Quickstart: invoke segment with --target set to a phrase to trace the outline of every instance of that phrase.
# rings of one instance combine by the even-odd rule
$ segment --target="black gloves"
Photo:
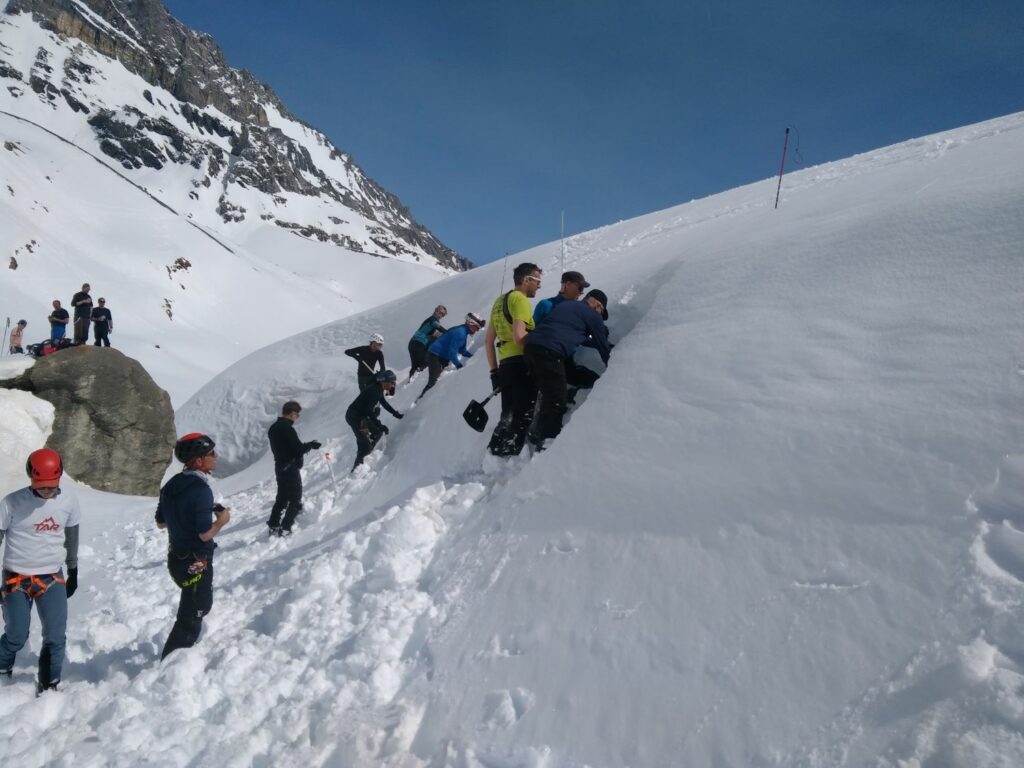
[[[389,428],[385,425],[381,425],[380,429],[384,435],[389,434]]]
[[[66,593],[68,598],[72,597],[77,589],[78,583],[78,569],[77,568],[69,568],[67,577],[65,583]]]
[[[319,441],[314,440],[305,444],[306,450],[315,450],[320,449],[322,445]]]
[[[400,412],[396,412],[394,415],[395,415],[395,418],[400,419],[404,418],[404,414]]]
[[[492,388],[492,391],[496,391],[500,389],[500,379],[498,369],[492,369],[490,372],[490,380]]]

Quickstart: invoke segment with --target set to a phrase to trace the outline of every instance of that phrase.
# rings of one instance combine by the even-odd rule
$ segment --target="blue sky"
[[[784,128],[794,128],[788,170],[829,161],[885,145],[1024,109],[1024,3],[1019,0],[895,0],[751,2],[608,0],[320,0],[216,0],[164,0],[174,15],[190,26],[214,35],[232,66],[247,68],[274,88],[291,112],[325,133],[451,247],[478,264],[557,238],[563,209],[569,235],[769,177],[778,172]]]

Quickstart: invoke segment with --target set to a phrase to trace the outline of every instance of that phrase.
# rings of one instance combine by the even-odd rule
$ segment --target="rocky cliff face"
[[[187,184],[160,183],[164,201],[200,222],[230,235],[260,223],[271,223],[304,236],[362,252],[426,263],[457,271],[471,266],[416,221],[398,199],[368,178],[346,153],[339,150],[322,134],[293,117],[270,88],[247,71],[231,68],[215,40],[178,22],[158,0],[9,0],[0,23],[0,84],[19,100],[37,99],[57,112],[70,113],[91,128],[95,148],[126,170],[144,175],[152,171],[187,178]],[[50,34],[52,43],[21,51],[13,39],[27,15]],[[126,79],[115,60],[136,77]]]

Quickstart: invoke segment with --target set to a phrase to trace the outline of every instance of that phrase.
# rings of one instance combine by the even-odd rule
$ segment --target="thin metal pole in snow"
[[[777,209],[778,205],[782,179],[784,171],[784,167],[790,129],[787,127],[785,130],[784,145],[782,153],[782,158],[780,166],[780,171],[776,197],[775,202],[775,209]]]
[[[565,271],[565,246],[564,242],[565,222],[565,213],[563,209],[561,213],[561,230],[560,241],[561,263],[561,270],[563,274]]]
[[[8,347],[7,342],[8,333],[10,326],[10,317],[7,317],[4,332],[3,341],[3,345],[0,349],[0,355],[4,354],[4,350],[6,350],[9,355],[10,351]]]

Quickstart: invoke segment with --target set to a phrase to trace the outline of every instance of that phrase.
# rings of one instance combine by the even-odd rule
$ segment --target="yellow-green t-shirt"
[[[497,348],[499,361],[512,357],[523,354],[523,345],[517,344],[513,341],[512,325],[506,318],[503,308],[505,294],[501,294],[494,303],[490,316],[490,322],[495,330],[497,339],[501,342]],[[525,324],[528,331],[532,331],[534,327],[531,304],[524,294],[514,289],[509,295],[508,307],[509,313],[513,320],[522,320]]]

